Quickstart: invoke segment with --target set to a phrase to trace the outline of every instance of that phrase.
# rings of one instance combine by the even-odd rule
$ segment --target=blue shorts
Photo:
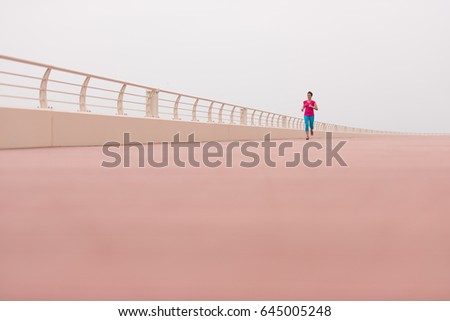
[[[305,127],[305,131],[309,131],[309,128],[314,129],[314,116],[304,116]]]

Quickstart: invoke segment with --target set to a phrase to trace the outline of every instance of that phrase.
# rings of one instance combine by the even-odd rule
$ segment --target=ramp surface
[[[166,168],[137,167],[137,148],[131,149],[131,168],[103,168],[102,161],[111,159],[102,154],[101,147],[85,147],[0,150],[0,300],[450,300],[450,137],[415,137],[369,136],[349,140],[339,153],[349,165],[311,168],[301,165],[289,169],[280,162],[274,169],[262,164],[254,168],[241,168],[235,162],[246,157],[235,152],[234,167],[200,168],[170,166]],[[322,150],[310,153],[312,158],[325,156]],[[294,144],[299,151],[306,141],[296,140]]]

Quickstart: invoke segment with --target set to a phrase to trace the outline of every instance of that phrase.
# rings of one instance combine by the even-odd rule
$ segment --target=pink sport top
[[[314,109],[312,108],[315,104],[315,102],[314,100],[308,101],[310,100],[306,100],[303,102],[304,110],[304,116],[314,116]]]

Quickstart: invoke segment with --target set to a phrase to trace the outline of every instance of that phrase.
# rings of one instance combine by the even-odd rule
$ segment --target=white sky
[[[383,0],[371,1],[353,0],[267,1],[263,0],[215,1],[209,0],[114,1],[98,0],[82,1],[42,0],[38,1],[0,0],[0,53],[17,57],[161,88],[290,115],[300,115],[299,105],[306,97],[306,92],[311,89],[318,104],[317,120],[360,127],[389,130],[435,132],[450,132],[450,0]]]

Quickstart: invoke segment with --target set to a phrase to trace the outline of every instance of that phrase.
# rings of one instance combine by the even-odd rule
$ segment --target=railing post
[[[225,104],[223,102],[219,110],[218,119],[218,123],[223,123],[222,119],[222,115],[223,109]]]
[[[179,94],[175,102],[173,110],[173,120],[180,120],[178,112],[178,108],[179,102],[181,98],[181,94],[180,96]]]
[[[251,120],[251,126],[254,126],[254,117],[256,110],[254,109],[252,113]]]
[[[287,122],[287,118],[286,116],[282,116],[282,126],[283,128],[287,128],[288,126]],[[289,121],[290,123],[290,118]]]
[[[230,113],[230,124],[234,124],[234,110],[236,109],[236,105],[235,107],[234,105]]]
[[[87,76],[84,81],[80,91],[79,105],[81,113],[82,112],[86,112],[86,91],[87,93],[88,84],[90,80],[90,76]]]
[[[194,103],[193,105],[192,114],[192,121],[198,121],[197,116],[197,107],[199,100],[199,98],[197,98]]]
[[[127,85],[125,84],[123,84],[118,96],[117,103],[117,114],[119,115],[123,115],[123,98],[126,88]]]
[[[146,90],[146,117],[148,117],[159,118],[159,90]]]
[[[262,126],[262,121],[263,111],[260,112],[259,121],[259,126]]]
[[[243,125],[247,125],[247,115],[248,113],[247,108],[243,108],[243,106],[240,110],[240,124]],[[252,126],[253,124],[253,114],[252,116]]]
[[[211,102],[208,109],[208,122],[213,122],[212,117],[212,111],[214,103],[212,100]]]
[[[45,72],[43,77],[41,81],[39,94],[40,108],[48,109],[47,92],[47,85],[49,77],[51,70],[51,68],[47,68],[46,72]]]

